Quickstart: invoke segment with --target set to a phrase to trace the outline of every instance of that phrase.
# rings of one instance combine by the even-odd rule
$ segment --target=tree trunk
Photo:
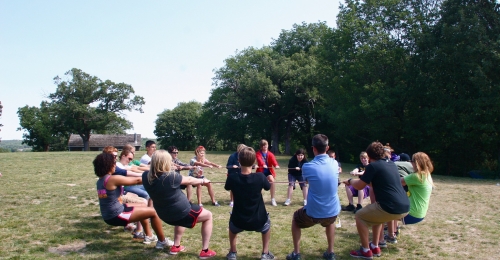
[[[279,150],[279,122],[278,122],[273,126],[272,135],[272,143],[271,152],[277,155],[280,154],[281,154]]]
[[[286,127],[285,142],[285,149],[284,153],[287,154],[291,154],[290,148],[291,144],[290,145],[291,131],[291,124],[292,120],[290,119],[288,119],[286,123]]]
[[[44,151],[47,152],[50,150],[50,145],[44,145]]]
[[[79,134],[83,141],[84,149],[84,151],[89,151],[89,147],[90,133],[86,134]]]

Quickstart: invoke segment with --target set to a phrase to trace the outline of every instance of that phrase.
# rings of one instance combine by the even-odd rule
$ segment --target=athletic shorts
[[[359,210],[355,213],[355,217],[357,218],[368,227],[385,223],[393,220],[397,220],[401,219],[406,216],[408,212],[400,214],[392,214],[385,211],[381,208],[379,202],[373,203],[366,206]]]
[[[424,220],[424,218],[418,218],[414,217],[409,214],[405,216],[402,220],[402,221],[404,225],[415,224],[420,222]]]
[[[255,232],[259,232],[263,234],[266,234],[270,229],[271,224],[269,214],[267,214],[267,220],[265,224],[260,229],[256,230],[255,231]],[[243,231],[247,231],[236,226],[230,221],[229,224],[229,229],[233,234],[237,234]]]
[[[124,208],[122,213],[115,217],[110,219],[104,220],[108,225],[115,226],[126,226],[129,224],[131,215],[132,215],[134,208],[135,207],[128,207],[127,204],[124,204],[123,206]]]
[[[293,219],[300,229],[301,228],[308,228],[313,226],[317,224],[319,224],[324,227],[326,227],[334,223],[337,217],[338,216],[334,216],[326,218],[313,218],[308,215],[307,215],[306,211],[303,206],[302,208],[301,208],[294,212]]]
[[[362,190],[364,191],[363,199],[367,198],[368,196],[369,198],[369,186],[365,186]],[[349,186],[348,186],[351,191],[353,195],[353,197],[358,197],[358,195],[359,191],[354,188],[355,187]]]
[[[197,220],[203,209],[203,208],[198,205],[194,204],[191,204],[191,209],[189,213],[186,216],[179,220],[166,222],[168,224],[174,226],[180,226],[188,228],[192,228],[196,225],[197,221]]]
[[[295,190],[295,182],[298,181],[301,189],[302,190],[305,185],[305,182],[302,175],[298,176],[295,176],[291,174],[288,174],[288,178],[289,186],[293,186]]]

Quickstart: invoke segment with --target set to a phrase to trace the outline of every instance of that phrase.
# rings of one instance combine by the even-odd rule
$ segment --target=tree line
[[[248,47],[227,58],[223,66],[214,70],[213,87],[208,100],[204,103],[193,101],[180,103],[173,109],[164,110],[156,120],[155,133],[162,148],[174,144],[181,150],[192,150],[200,144],[211,150],[234,150],[239,142],[255,146],[261,138],[269,139],[273,153],[292,154],[298,147],[305,147],[312,156],[310,146],[312,136],[318,133],[326,134],[341,161],[356,162],[359,154],[373,140],[389,143],[398,152],[412,153],[423,150],[433,158],[437,173],[462,176],[471,170],[498,171],[500,156],[500,101],[500,8],[496,0],[395,0],[367,1],[347,0],[340,6],[335,27],[329,27],[324,22],[295,24],[290,30],[282,30],[278,38],[262,48]],[[70,130],[66,127],[80,121],[79,127],[72,128],[84,138],[94,132],[124,131],[130,125],[116,114],[123,109],[141,108],[145,101],[140,97],[122,106],[107,104],[115,96],[105,91],[100,93],[108,98],[90,102],[102,102],[90,111],[77,107],[49,114],[60,122],[49,132],[55,135]],[[61,94],[52,95],[52,103],[41,104],[40,111],[46,105],[71,103],[64,91],[77,77],[57,88]],[[30,108],[18,111],[21,120]],[[96,87],[107,85],[97,80]],[[25,140],[35,140],[28,135]],[[131,86],[127,91],[133,93]]]

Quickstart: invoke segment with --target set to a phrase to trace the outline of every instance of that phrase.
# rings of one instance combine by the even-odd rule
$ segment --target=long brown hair
[[[423,152],[418,152],[412,155],[412,162],[414,163],[415,171],[420,182],[423,183],[424,181],[428,181],[432,186],[434,186],[433,181],[431,175],[434,169],[432,162],[427,154]]]

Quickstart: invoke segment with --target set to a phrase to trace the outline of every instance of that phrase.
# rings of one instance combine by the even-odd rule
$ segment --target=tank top
[[[96,184],[97,188],[97,193],[98,195],[101,214],[104,220],[112,219],[122,213],[124,208],[122,202],[121,196],[123,192],[123,185],[114,190],[107,190],[105,187],[107,182],[111,175],[108,175],[99,179]]]

